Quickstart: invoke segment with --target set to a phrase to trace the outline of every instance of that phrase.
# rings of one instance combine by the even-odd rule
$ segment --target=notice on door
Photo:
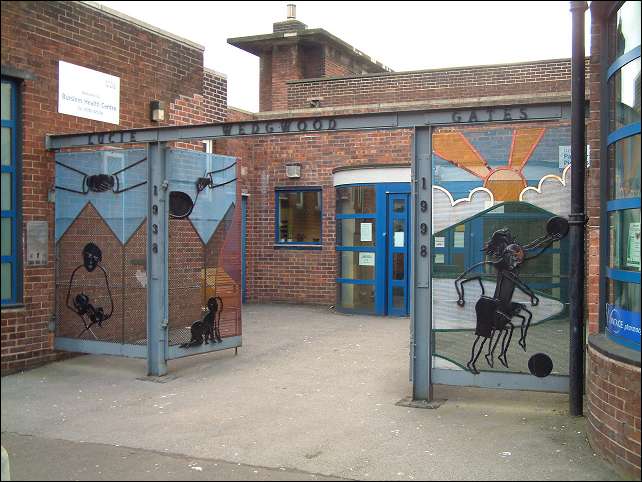
[[[58,112],[83,118],[106,122],[119,125],[120,90],[120,78],[62,61],[59,61],[59,83]]]
[[[372,240],[372,223],[360,223],[360,241],[363,242],[371,242]]]
[[[394,247],[397,247],[402,248],[405,246],[404,241],[405,241],[404,237],[405,233],[403,231],[401,232],[395,232],[394,235]]]
[[[360,252],[359,255],[359,265],[362,266],[375,266],[375,253],[368,253]]]

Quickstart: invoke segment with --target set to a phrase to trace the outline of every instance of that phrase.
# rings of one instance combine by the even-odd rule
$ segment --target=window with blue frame
[[[608,97],[608,132],[606,136],[607,160],[602,167],[602,175],[606,176],[608,191],[602,207],[606,212],[602,241],[607,246],[603,272],[605,277],[605,302],[601,324],[610,339],[622,345],[640,351],[640,311],[641,305],[640,282],[640,164],[641,160],[640,139],[640,2],[629,1],[622,3],[609,19],[608,51],[610,64],[606,73]]]
[[[322,189],[318,187],[298,187],[294,188],[276,188],[276,228],[275,236],[277,244],[288,245],[321,246],[322,232]]]
[[[375,264],[376,256],[376,186],[368,185],[336,187],[336,241],[338,274],[337,275],[337,300],[338,308],[342,311],[368,313],[375,313],[376,268]]]
[[[1,188],[0,194],[1,200],[1,262],[0,281],[1,301],[2,305],[16,304],[19,300],[19,269],[18,242],[20,238],[18,234],[18,213],[19,215],[17,184],[18,167],[17,150],[17,84],[2,77],[1,90]]]

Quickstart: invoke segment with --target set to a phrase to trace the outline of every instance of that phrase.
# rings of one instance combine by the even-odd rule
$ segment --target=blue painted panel
[[[170,149],[167,154],[168,158],[168,176],[170,183],[170,191],[178,190],[187,193],[195,202],[194,208],[189,218],[204,244],[208,243],[219,224],[236,200],[236,181],[214,189],[205,188],[197,197],[196,181],[200,177],[204,177],[208,172],[221,171],[211,175],[215,185],[226,183],[236,178],[236,167],[232,167],[237,160],[233,157],[188,150]]]
[[[641,133],[641,123],[637,122],[623,127],[609,134],[607,138],[607,144],[610,145],[622,139]]]
[[[635,272],[631,271],[621,270],[606,268],[606,277],[615,280],[623,282],[631,283],[640,284],[641,280],[641,276],[640,272]]]
[[[147,214],[147,189],[145,184],[116,195],[110,191],[97,193],[90,191],[83,195],[65,189],[83,191],[84,175],[106,174],[110,175],[127,167],[134,166],[116,175],[121,189],[125,189],[147,180],[147,162],[135,163],[145,158],[147,152],[143,149],[65,153],[56,153],[55,183],[56,187],[55,220],[55,238],[57,243],[88,203],[91,203],[121,242],[125,244],[143,222]]]
[[[633,49],[619,57],[608,67],[607,74],[607,80],[611,78],[615,73],[627,64],[641,56],[641,48],[642,47],[638,46]]]
[[[620,210],[640,208],[641,206],[640,198],[630,198],[626,199],[620,199],[609,201],[607,203],[607,211],[611,212]]]

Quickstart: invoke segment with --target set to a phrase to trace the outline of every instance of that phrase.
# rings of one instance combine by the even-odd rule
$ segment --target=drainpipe
[[[585,31],[584,27],[585,15],[588,6],[586,1],[570,1],[570,9],[572,13],[571,106],[571,213],[569,217],[570,231],[570,275],[569,279],[570,309],[569,398],[569,409],[571,416],[581,416],[583,412],[585,332],[584,317],[585,248],[585,227],[586,221],[584,197],[586,154],[585,129]]]

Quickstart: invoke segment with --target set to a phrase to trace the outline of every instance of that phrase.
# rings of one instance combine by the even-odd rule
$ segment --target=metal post
[[[431,402],[433,398],[431,377],[432,369],[432,345],[431,341],[432,313],[431,285],[432,235],[432,171],[431,148],[431,128],[422,128],[415,131],[414,151],[412,169],[412,246],[411,279],[412,285],[411,302],[412,342],[411,351],[411,364],[413,389],[412,400]]]
[[[586,216],[584,210],[584,188],[586,157],[585,124],[585,49],[584,34],[585,12],[588,6],[586,1],[570,1],[570,8],[572,15],[572,58],[571,87],[572,91],[571,106],[571,182],[570,247],[571,254],[570,267],[571,274],[569,279],[570,313],[569,408],[571,416],[581,416],[583,412],[584,368],[584,301],[583,297],[585,276],[585,230]]]
[[[168,208],[167,203],[168,195],[165,180],[165,142],[148,143],[148,184],[147,247],[147,342],[148,376],[162,376],[167,374],[166,351],[166,333],[168,321],[168,252],[167,248],[168,230]]]

